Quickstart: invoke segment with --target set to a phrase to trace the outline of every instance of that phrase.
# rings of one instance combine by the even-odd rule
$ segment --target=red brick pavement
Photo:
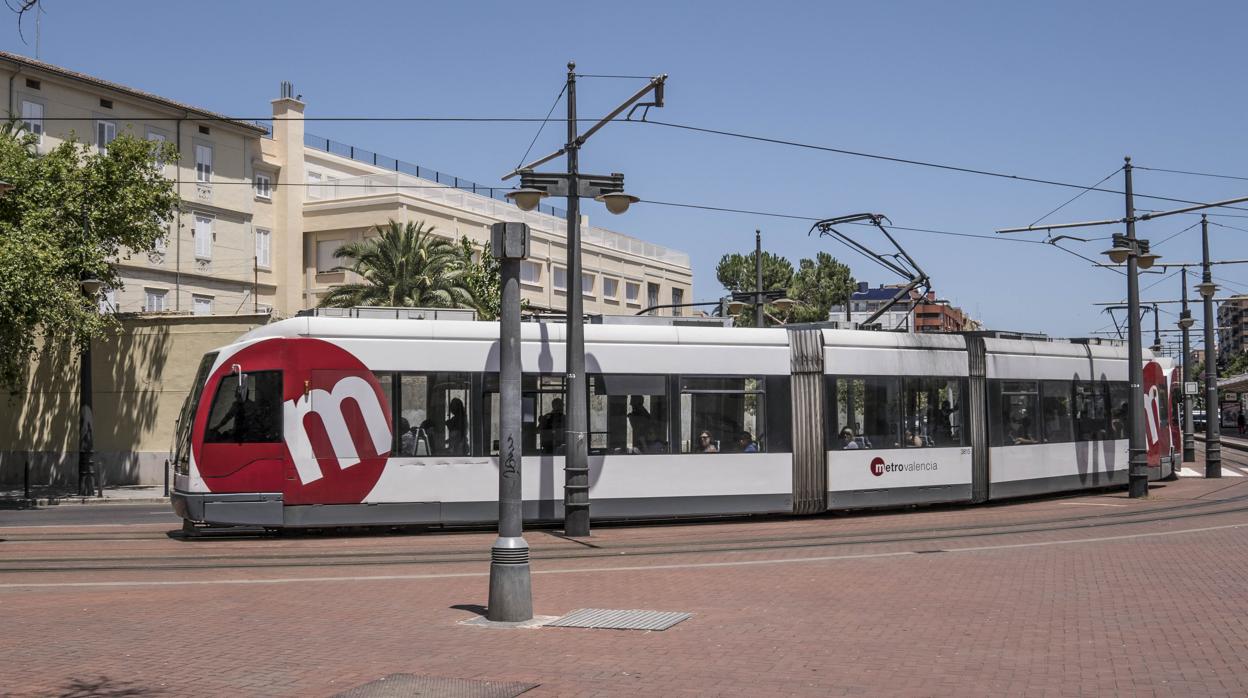
[[[108,529],[0,529],[0,669],[0,694],[143,695],[329,695],[394,672],[540,683],[530,695],[1172,695],[1244,695],[1248,683],[1248,506],[1233,499],[1248,495],[1248,478],[1208,481],[1192,478],[1157,488],[1149,501],[1128,500],[1120,493],[996,506],[884,514],[659,527],[599,527],[588,547],[541,532],[527,534],[535,549],[534,602],[538,614],[557,615],[582,606],[691,611],[695,617],[665,632],[562,629],[496,630],[461,625],[485,599],[487,533],[180,542],[149,526]],[[74,565],[143,566],[205,564],[198,569],[20,571],[31,566]],[[265,561],[282,555],[285,567],[239,567],[240,560]],[[84,582],[139,582],[120,586],[19,586]],[[289,580],[262,584],[220,583],[247,580]],[[207,582],[194,585],[150,585],[154,582]],[[325,577],[353,577],[342,581],[299,581]],[[595,557],[557,558],[582,551]],[[97,540],[63,540],[89,534]]]

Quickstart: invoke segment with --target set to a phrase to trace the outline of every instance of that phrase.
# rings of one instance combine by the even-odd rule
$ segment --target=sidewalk
[[[1220,434],[1220,441],[1224,448],[1229,448],[1242,451],[1248,451],[1248,438],[1226,433]],[[1205,439],[1203,430],[1195,432],[1195,438],[1197,442],[1204,443]]]
[[[30,488],[29,497],[21,487],[6,486],[0,490],[0,508],[29,508],[49,506],[72,505],[127,504],[143,504],[166,503],[170,500],[164,493],[163,485],[152,486],[118,486],[104,487],[102,491],[103,497],[83,497],[78,495],[75,489],[55,486],[38,486]]]

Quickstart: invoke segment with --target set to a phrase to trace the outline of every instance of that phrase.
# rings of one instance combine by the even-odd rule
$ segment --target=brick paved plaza
[[[548,531],[533,531],[535,612],[552,616],[588,607],[692,612],[692,618],[663,632],[547,628],[501,630],[461,624],[476,617],[487,595],[489,532],[182,541],[168,536],[169,520],[116,526],[12,524],[0,510],[0,695],[332,695],[393,673],[538,684],[528,695],[1244,695],[1248,689],[1248,476],[1211,481],[1193,477],[1155,485],[1148,500],[1128,500],[1123,492],[999,505],[796,519],[664,526],[599,527],[587,542],[568,541]]]

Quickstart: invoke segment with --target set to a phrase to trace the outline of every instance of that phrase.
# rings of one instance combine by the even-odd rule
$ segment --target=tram
[[[1029,495],[1121,486],[1127,483],[1128,350],[1110,342],[1014,339],[980,334],[911,334],[830,329],[770,329],[602,324],[585,326],[591,515],[595,520],[755,514],[791,514],[937,503],[978,503]],[[497,520],[498,324],[486,322],[300,316],[261,327],[204,356],[176,429],[172,502],[177,513],[191,524],[303,527],[485,523]],[[564,325],[526,322],[522,327],[524,516],[532,522],[563,518]]]

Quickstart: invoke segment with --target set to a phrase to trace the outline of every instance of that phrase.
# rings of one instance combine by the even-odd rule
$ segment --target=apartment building
[[[1219,365],[1224,364],[1248,349],[1248,296],[1235,296],[1219,304],[1217,308],[1218,361]]]
[[[938,299],[935,293],[930,291],[920,300],[916,291],[912,292],[875,320],[883,329],[919,332],[951,332],[981,330],[981,324],[959,308],[942,299]],[[872,288],[868,282],[858,282],[856,289],[851,293],[848,317],[844,304],[832,306],[829,319],[863,323],[877,311],[891,302],[904,285],[898,284],[885,284]]]
[[[25,122],[45,152],[71,136],[104,150],[121,133],[175,144],[181,160],[163,165],[182,201],[166,237],[155,251],[122,255],[114,261],[124,285],[103,293],[101,311],[117,313],[123,330],[94,351],[96,455],[104,481],[111,484],[160,483],[178,410],[190,385],[196,357],[255,326],[314,306],[333,285],[356,280],[337,270],[333,252],[347,241],[363,239],[387,220],[422,221],[450,239],[465,235],[479,245],[489,240],[489,225],[501,221],[526,221],[533,229],[532,257],[523,266],[523,295],[535,310],[560,312],[575,284],[566,274],[566,229],[559,211],[546,207],[526,214],[507,201],[501,188],[482,187],[467,180],[306,134],[303,117],[306,106],[287,82],[272,104],[272,127],[244,121],[23,56],[0,51],[0,84],[10,115]],[[0,418],[0,482],[15,483],[29,463],[35,484],[73,481],[76,464],[76,406],[66,398],[79,388],[70,353],[49,350],[38,357],[19,407]],[[692,272],[687,254],[590,224],[582,218],[584,274],[579,284],[587,314],[632,314],[651,306],[692,300]]]
[[[39,138],[38,148],[46,152],[71,136],[102,150],[119,134],[176,144],[181,160],[163,165],[167,175],[174,180],[182,203],[166,237],[154,252],[120,257],[116,262],[125,287],[105,291],[102,308],[120,312],[174,312],[192,314],[238,314],[272,306],[277,283],[272,270],[287,260],[275,259],[270,248],[274,228],[272,202],[254,195],[251,185],[257,163],[261,158],[260,142],[265,128],[145,92],[15,54],[0,52],[0,85],[7,89],[5,98],[9,114],[22,120]]]

